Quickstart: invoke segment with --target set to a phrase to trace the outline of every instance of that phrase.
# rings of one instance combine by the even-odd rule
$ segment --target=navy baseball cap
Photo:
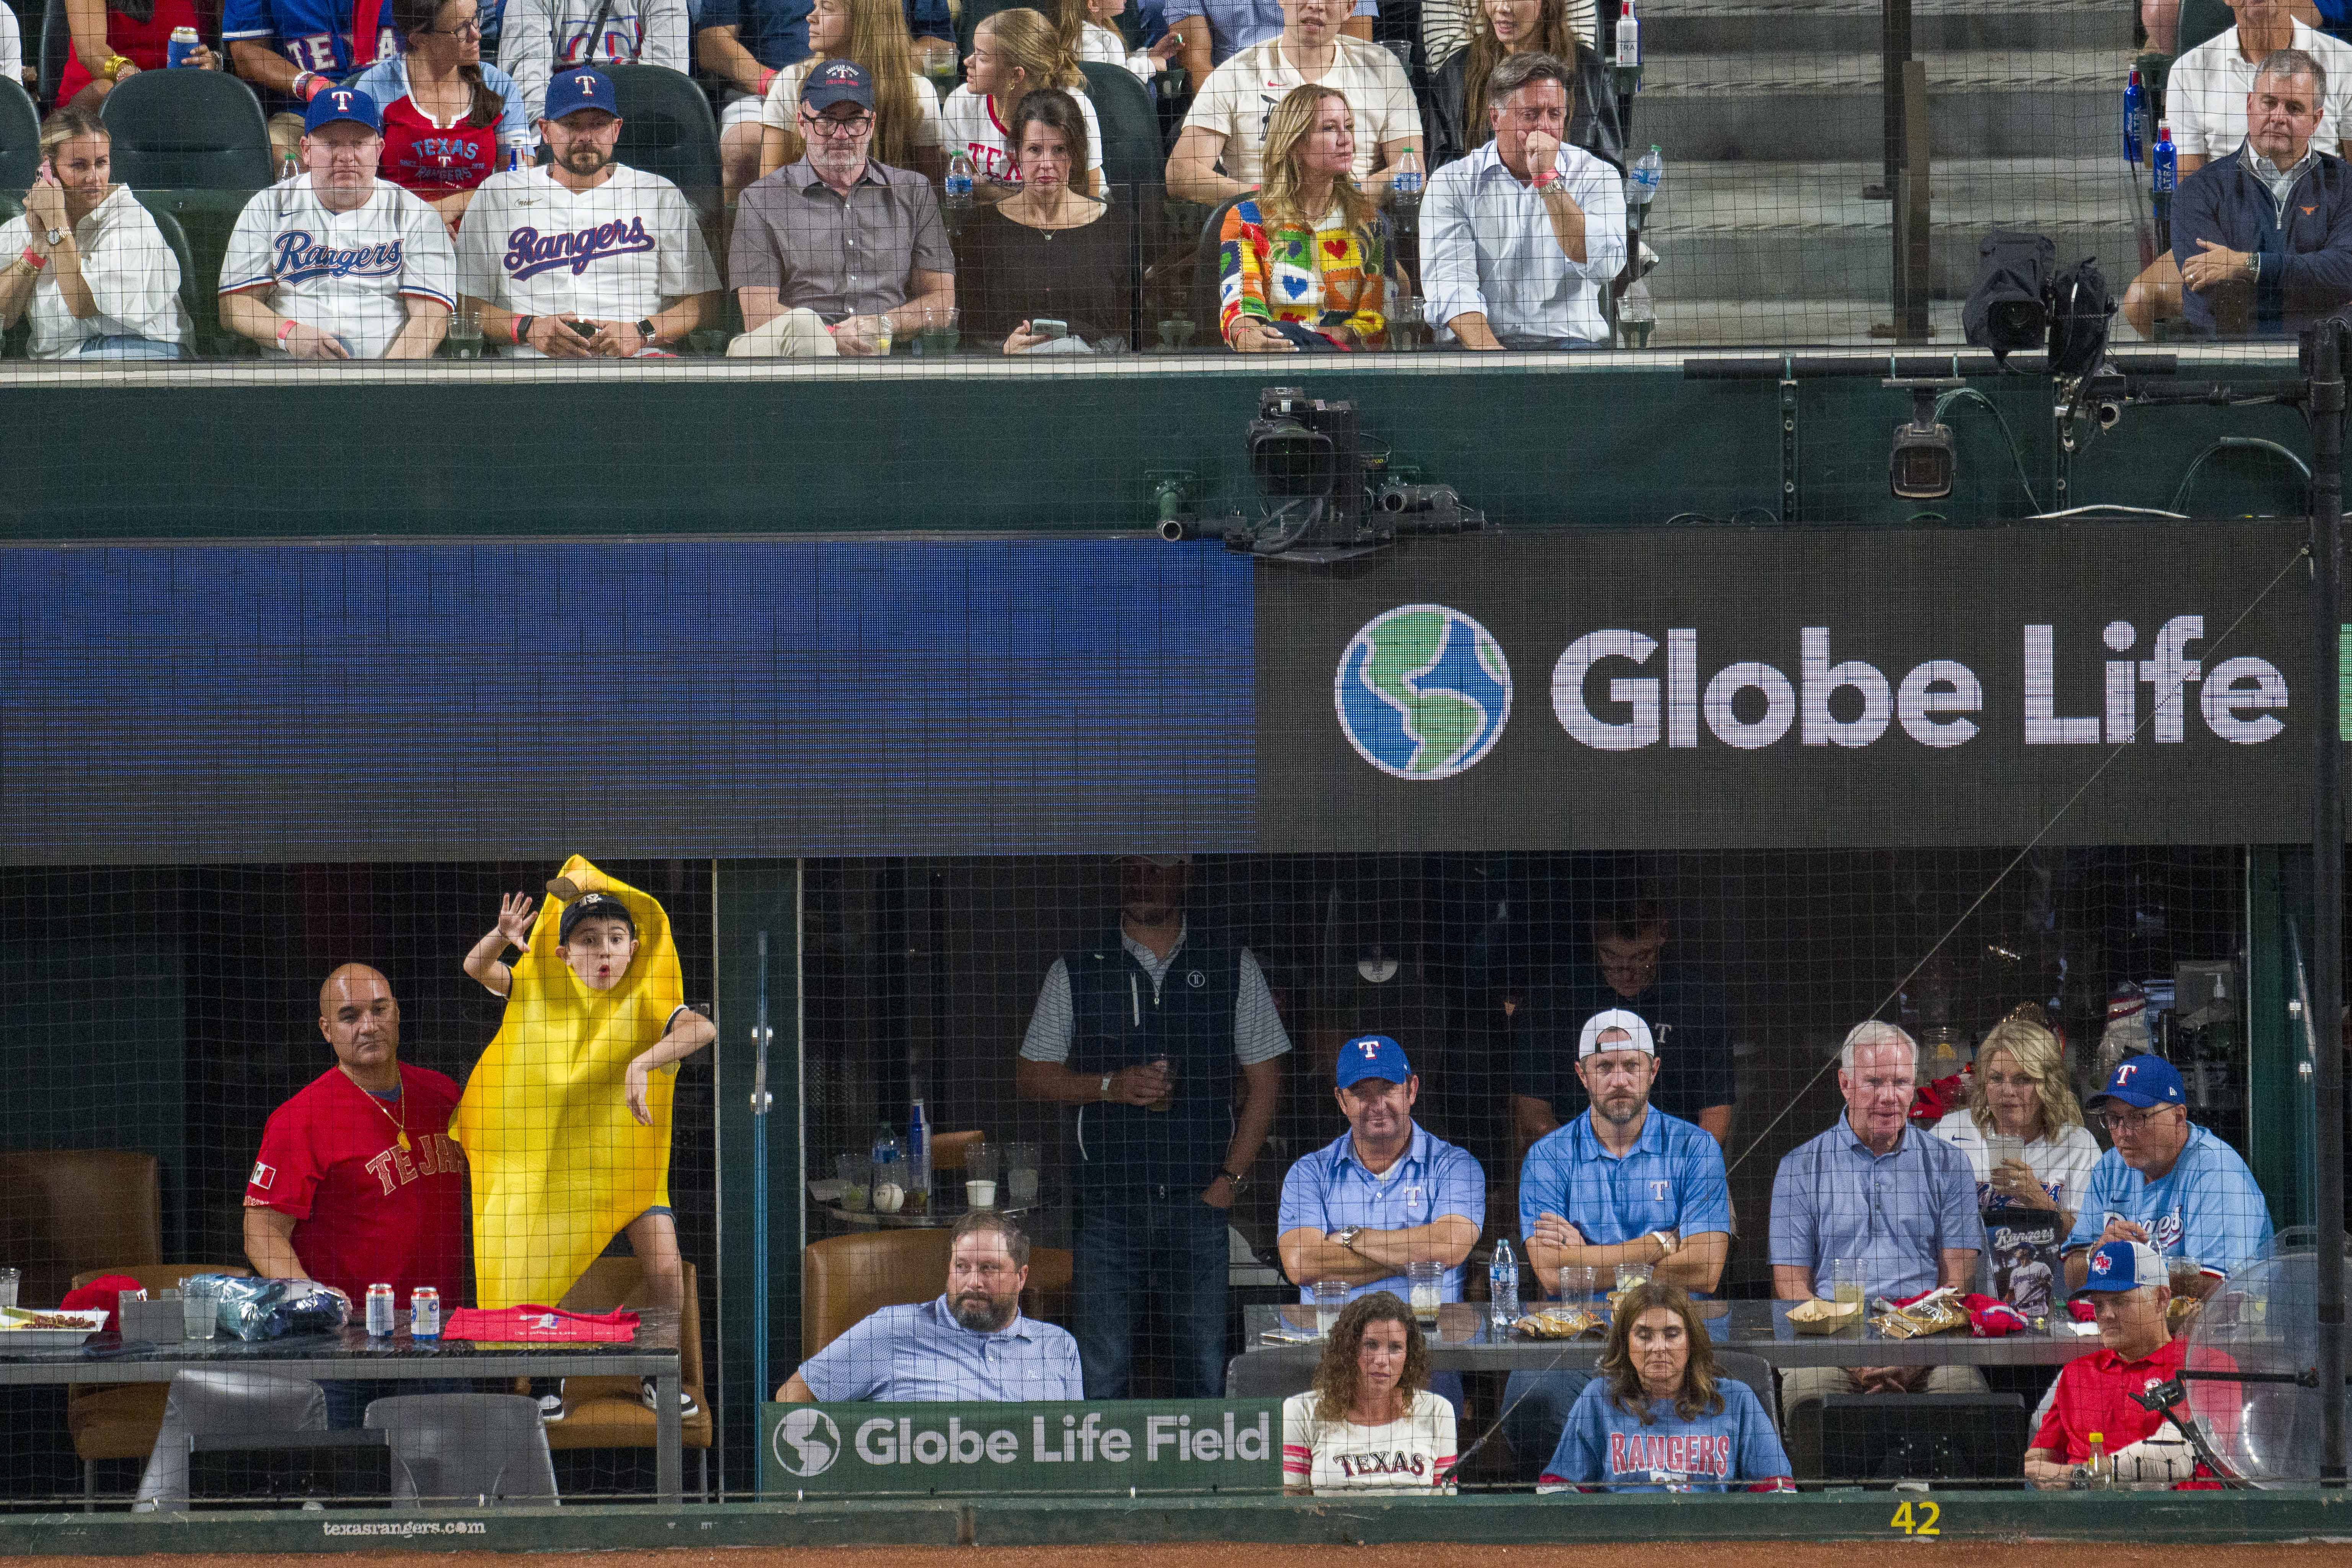
[[[607,894],[589,892],[565,907],[559,926],[559,944],[566,944],[577,925],[589,919],[616,920],[625,924],[633,938],[637,934],[634,920],[623,900]]]
[[[331,85],[310,100],[304,115],[304,134],[315,133],[328,124],[341,121],[355,122],[381,134],[382,123],[380,108],[370,94],[353,88]]]
[[[2084,1283],[2075,1293],[2076,1297],[2090,1292],[2126,1292],[2147,1285],[2168,1284],[2168,1270],[2162,1258],[2147,1243],[2130,1240],[2116,1240],[2099,1247],[2089,1259]]]
[[[2143,1053],[2119,1062],[2104,1089],[2087,1101],[2087,1108],[2095,1109],[2111,1099],[2137,1108],[2185,1104],[2185,1087],[2176,1069],[2160,1057]]]
[[[870,79],[863,68],[849,60],[828,60],[815,67],[803,82],[801,97],[803,105],[818,113],[839,103],[851,102],[871,111],[876,105]]]
[[[1398,1084],[1406,1083],[1413,1075],[1405,1053],[1396,1041],[1386,1036],[1374,1034],[1356,1037],[1340,1047],[1336,1068],[1336,1085],[1343,1089],[1367,1079],[1377,1079]]]
[[[545,92],[543,118],[561,120],[575,112],[590,110],[601,110],[618,118],[620,113],[612,80],[600,71],[585,68],[575,68],[552,77]]]

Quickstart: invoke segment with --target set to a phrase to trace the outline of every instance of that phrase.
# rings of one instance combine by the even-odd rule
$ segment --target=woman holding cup
[[[2054,1213],[2059,1237],[2070,1231],[2100,1152],[2067,1080],[2062,1046],[2030,1003],[2009,1015],[1989,1033],[1977,1052],[1967,1108],[1941,1118],[1934,1131],[1967,1152],[1975,1173],[1980,1208],[2013,1207]]]

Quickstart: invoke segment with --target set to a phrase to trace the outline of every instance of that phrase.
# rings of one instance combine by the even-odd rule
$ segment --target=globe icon
[[[1414,781],[1444,780],[1473,766],[1491,751],[1508,720],[1512,688],[1507,664],[1499,644],[1477,620],[1443,605],[1412,605],[1387,611],[1360,628],[1347,644],[1335,678],[1335,707],[1340,727],[1360,756],[1390,776]]]
[[[803,1407],[786,1414],[777,1425],[772,1446],[776,1460],[790,1473],[803,1478],[817,1476],[831,1467],[841,1449],[841,1438],[835,1423],[824,1412]]]

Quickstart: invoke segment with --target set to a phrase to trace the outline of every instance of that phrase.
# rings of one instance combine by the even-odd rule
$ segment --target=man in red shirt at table
[[[2185,1439],[2160,1414],[2145,1409],[2131,1397],[2179,1374],[2188,1344],[2169,1334],[2165,1314],[2171,1294],[2162,1257],[2143,1241],[2118,1240],[2101,1246],[2092,1256],[2078,1299],[2086,1297],[2094,1303],[2102,1349],[2066,1365],[2057,1380],[2051,1406],[2024,1458],[2024,1477],[2041,1489],[2065,1489],[2075,1468],[2088,1459],[2092,1435],[2099,1433],[2118,1482],[2210,1484]]]
[[[249,1263],[263,1278],[313,1280],[343,1293],[362,1322],[367,1286],[384,1281],[393,1287],[396,1318],[404,1328],[412,1290],[426,1285],[439,1290],[445,1314],[462,1304],[467,1187],[462,1152],[446,1134],[460,1091],[448,1076],[398,1062],[399,1009],[386,977],[364,964],[346,964],[333,971],[320,990],[319,1027],[334,1052],[336,1064],[271,1113],[246,1189],[243,1232]],[[415,1382],[386,1384],[325,1383],[331,1426],[358,1427],[370,1396],[427,1391],[434,1385]]]

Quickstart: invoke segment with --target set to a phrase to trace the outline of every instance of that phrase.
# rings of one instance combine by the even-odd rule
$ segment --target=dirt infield
[[[1037,1548],[874,1548],[680,1550],[548,1554],[537,1560],[550,1564],[572,1558],[593,1568],[1264,1568],[1276,1553],[1282,1568],[1367,1568],[1381,1562],[1445,1568],[1498,1551],[1496,1547],[1425,1544],[1355,1547],[1269,1547],[1262,1544],[1202,1543],[1168,1545]],[[1607,1543],[1505,1547],[1511,1568],[1921,1568],[1924,1552],[1973,1568],[2051,1568],[2061,1556],[2084,1553],[2084,1543],[2049,1544],[1921,1541],[1825,1544],[1798,1542]],[[8,1559],[8,1568],[320,1568],[330,1561],[338,1568],[499,1568],[513,1562],[511,1554],[476,1552],[336,1553],[328,1558],[293,1555],[154,1555],[137,1557],[21,1556]],[[2101,1543],[2095,1549],[2099,1568],[2176,1568],[2192,1554],[2200,1568],[2314,1568],[2352,1565],[2352,1544],[2145,1546]]]

